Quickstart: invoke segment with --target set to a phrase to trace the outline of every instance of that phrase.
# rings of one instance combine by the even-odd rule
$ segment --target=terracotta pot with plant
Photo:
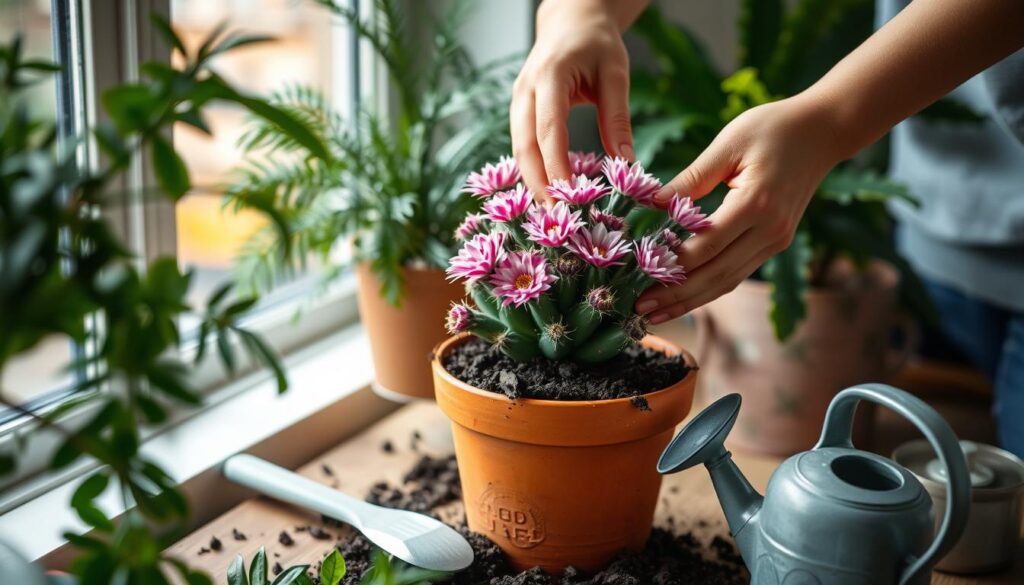
[[[319,3],[348,22],[385,65],[395,103],[368,100],[350,120],[342,117],[326,98],[310,87],[294,86],[276,94],[274,104],[306,120],[330,148],[327,157],[314,153],[265,123],[255,120],[240,142],[249,155],[241,180],[232,187],[230,195],[251,201],[257,196],[289,226],[285,239],[276,231],[256,234],[240,260],[240,280],[260,289],[268,288],[312,261],[327,266],[321,271],[327,284],[348,273],[342,268],[355,263],[361,317],[371,345],[376,374],[375,390],[391,399],[433,398],[429,353],[445,335],[439,312],[463,295],[462,287],[447,282],[443,270],[456,245],[455,231],[467,213],[479,210],[479,201],[459,196],[459,186],[466,173],[508,149],[508,143],[494,137],[507,135],[508,67],[475,64],[458,40],[457,27],[464,19],[466,1],[454,2],[448,14],[434,15],[427,3],[406,7],[395,0],[381,0],[374,23],[362,21],[346,2],[323,0]],[[430,34],[413,34],[406,22],[429,23]],[[290,243],[288,257],[279,253],[283,240]],[[457,120],[471,118],[473,125],[461,128]],[[400,16],[408,9],[420,14],[416,18]],[[424,51],[423,38],[434,44]]]
[[[520,184],[512,187],[472,174],[467,190],[484,199],[484,214],[470,215],[460,232],[466,243],[449,267],[448,274],[466,281],[473,304],[453,304],[446,321],[453,338],[438,346],[433,362],[437,403],[452,421],[469,528],[490,538],[502,548],[515,568],[539,567],[554,575],[570,565],[585,571],[598,570],[623,548],[641,549],[649,535],[661,481],[655,467],[658,456],[690,408],[697,365],[687,352],[646,332],[646,319],[633,311],[636,298],[647,286],[678,282],[685,277],[671,248],[705,224],[704,216],[684,197],[673,202],[669,214],[651,207],[660,183],[635,163],[572,152],[574,175],[570,181],[557,181],[548,189],[554,204],[535,204],[532,193]],[[515,162],[503,160],[511,171]]]
[[[713,398],[722,393],[741,392],[745,404],[729,441],[732,447],[782,456],[809,449],[818,436],[828,404],[839,390],[859,382],[883,380],[894,371],[906,354],[910,320],[898,314],[898,299],[926,315],[931,304],[920,281],[894,248],[886,205],[893,198],[915,203],[904,187],[885,178],[873,152],[866,152],[832,170],[812,198],[790,246],[763,265],[756,274],[733,291],[700,310],[703,379]],[[634,112],[637,156],[650,158],[658,174],[672,174],[706,148],[726,124],[746,110],[797,93],[819,77],[871,32],[872,2],[800,4],[789,8],[783,3],[741,2],[738,23],[740,69],[722,76],[692,34],[653,7],[644,12],[633,27],[656,58],[656,71],[638,64],[631,73],[631,103]],[[726,194],[724,185],[700,202],[705,209],[714,209]],[[903,329],[902,349],[894,349],[890,341],[895,329]],[[929,108],[932,117],[950,108]]]

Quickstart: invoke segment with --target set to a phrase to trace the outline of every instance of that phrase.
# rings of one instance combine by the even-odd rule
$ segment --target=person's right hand
[[[634,155],[628,101],[629,89],[629,64],[618,23],[599,0],[549,1],[541,2],[537,15],[537,39],[514,85],[510,113],[510,123],[513,151],[525,182],[535,195],[545,197],[545,189],[554,179],[570,179],[569,146],[567,123],[570,107],[582,103],[594,103],[597,107],[601,139],[607,154],[633,160]]]

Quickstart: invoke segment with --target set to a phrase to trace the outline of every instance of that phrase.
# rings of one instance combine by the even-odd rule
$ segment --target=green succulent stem
[[[598,363],[606,361],[622,352],[632,341],[620,325],[614,324],[602,328],[583,344],[578,346],[572,353],[572,357],[577,361],[584,363]]]
[[[489,316],[482,312],[474,312],[471,324],[469,330],[473,335],[492,342],[499,338],[503,335],[508,333],[508,329],[504,323],[499,320]]]
[[[562,276],[555,285],[558,302],[558,309],[563,313],[572,308],[574,303],[578,302],[579,288],[579,282],[580,278],[577,276]]]
[[[565,334],[564,327],[558,324],[556,329],[550,328],[543,333],[538,344],[541,351],[546,358],[553,360],[558,360],[563,359],[569,355],[572,350],[573,346],[569,337]]]
[[[500,320],[509,330],[535,342],[539,339],[540,334],[528,309],[511,305],[507,305],[500,308],[499,312]]]
[[[527,306],[535,324],[539,330],[543,331],[560,320],[560,314],[555,302],[549,295],[542,295],[533,301],[529,302]]]
[[[588,303],[584,301],[579,303],[573,307],[567,315],[566,324],[569,334],[574,346],[579,346],[588,340],[601,325],[604,315],[595,309]]]
[[[500,311],[496,299],[486,285],[478,282],[469,286],[469,293],[477,308],[484,314],[493,319],[500,319]]]
[[[540,349],[539,344],[536,338],[530,338],[513,331],[509,331],[506,335],[499,337],[494,344],[504,353],[513,359],[522,362],[532,360],[540,355]]]

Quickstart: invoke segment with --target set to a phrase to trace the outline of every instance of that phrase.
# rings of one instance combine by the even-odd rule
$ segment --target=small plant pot
[[[878,262],[858,277],[850,270],[837,275],[833,285],[808,290],[806,297],[807,315],[790,338],[782,343],[775,338],[769,318],[771,287],[765,282],[747,280],[733,291],[703,308],[698,314],[701,340],[698,344],[705,386],[711,400],[733,392],[742,394],[743,405],[727,444],[731,450],[785,457],[811,448],[819,437],[828,405],[841,389],[860,383],[885,381],[904,366],[917,334],[911,319],[897,312],[896,299],[897,273],[889,266]],[[874,408],[859,408],[854,430],[856,444],[869,443]],[[892,341],[893,329],[902,329],[902,342],[897,348]]]
[[[374,391],[385,398],[400,402],[422,399],[433,400],[434,393],[430,364],[430,355],[435,346],[447,337],[443,317],[451,304],[464,296],[463,286],[448,282],[443,271],[435,269],[404,268],[402,272],[406,285],[405,293],[398,307],[391,305],[380,295],[380,282],[366,263],[357,266],[358,287],[357,296],[361,320],[369,339],[375,370]]]
[[[491,538],[506,554],[512,566],[522,571],[539,565],[548,574],[559,574],[569,565],[589,573],[601,569],[622,549],[641,549],[649,536],[661,483],[655,464],[676,427],[690,411],[696,377],[696,363],[690,354],[658,337],[648,336],[642,344],[671,355],[680,355],[691,368],[682,380],[664,389],[644,395],[651,410],[639,410],[629,398],[597,401],[510,400],[503,395],[476,388],[456,379],[443,366],[444,357],[471,338],[464,335],[447,340],[436,349],[433,366],[437,402],[451,420],[469,529]]]

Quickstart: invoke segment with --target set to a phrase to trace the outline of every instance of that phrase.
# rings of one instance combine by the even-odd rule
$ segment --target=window
[[[313,86],[332,99],[340,112],[351,113],[355,73],[351,65],[352,40],[347,30],[332,19],[326,10],[312,2],[296,2],[292,0],[257,0],[241,3],[228,0],[171,0],[172,24],[188,46],[197,45],[219,22],[229,22],[232,28],[274,36],[274,41],[236,52],[215,62],[218,72],[241,89],[267,96],[292,84]],[[181,265],[194,270],[193,293],[196,302],[201,303],[216,288],[230,278],[235,258],[248,237],[264,226],[262,218],[253,213],[237,213],[223,208],[219,186],[231,180],[230,171],[241,163],[241,153],[236,145],[244,130],[245,115],[239,108],[219,107],[210,111],[207,121],[213,131],[213,138],[181,123],[174,133],[174,139],[190,170],[197,188],[178,203],[175,210],[177,255]],[[265,297],[262,306],[274,306],[306,295],[315,280],[316,267],[314,262],[304,274]]]
[[[357,92],[357,49],[353,34],[312,1],[285,0],[131,0],[124,2],[90,2],[83,0],[0,0],[0,39],[22,31],[29,54],[61,63],[65,69],[53,83],[39,86],[33,103],[59,120],[62,138],[81,143],[80,162],[88,164],[87,128],[103,115],[96,104],[105,87],[135,79],[141,61],[168,58],[148,17],[151,11],[170,16],[171,24],[191,47],[222,22],[247,32],[273,35],[277,41],[240,50],[216,63],[219,73],[246,91],[265,95],[290,83],[312,84],[332,98],[341,113],[351,113]],[[230,181],[229,171],[242,160],[235,145],[246,118],[240,110],[220,106],[208,112],[213,139],[185,128],[174,128],[174,144],[185,160],[197,188],[175,205],[136,198],[145,182],[148,161],[140,161],[141,170],[127,179],[124,204],[104,210],[131,249],[145,259],[171,255],[194,272],[192,295],[200,307],[213,289],[231,277],[231,265],[241,243],[262,224],[258,216],[222,210],[221,187]],[[312,307],[306,301],[315,274],[307,274],[264,297],[249,326],[262,332],[278,352],[287,352],[328,334],[356,317],[351,287],[342,287]],[[77,374],[67,369],[81,350],[56,337],[9,364],[0,385],[6,396],[33,410],[52,408],[66,398]],[[0,445],[27,435],[16,476],[0,479],[2,488],[44,469],[59,439],[15,411],[0,410]],[[195,371],[195,384],[212,389],[221,386],[226,375],[212,359]],[[187,320],[181,324],[186,343],[194,344],[195,328]],[[0,513],[26,495],[0,496]],[[301,322],[294,319],[301,302],[306,310]],[[72,428],[78,420],[65,421]]]

